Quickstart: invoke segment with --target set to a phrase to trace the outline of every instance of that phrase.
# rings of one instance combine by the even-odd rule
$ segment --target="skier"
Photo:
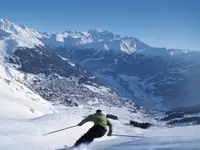
[[[82,126],[85,123],[90,121],[94,122],[94,126],[90,128],[87,132],[88,133],[86,133],[78,139],[74,145],[74,147],[77,147],[81,145],[82,144],[90,144],[95,138],[99,138],[104,136],[107,131],[107,127],[108,125],[109,129],[107,136],[111,136],[112,134],[112,124],[110,122],[102,112],[100,109],[98,109],[95,114],[90,115],[81,121],[78,125],[78,126]]]

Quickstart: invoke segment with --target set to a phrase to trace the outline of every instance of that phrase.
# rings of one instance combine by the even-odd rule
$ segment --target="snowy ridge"
[[[41,33],[33,29],[29,28],[25,25],[17,25],[6,19],[0,19],[0,41],[4,41],[4,45],[9,44],[9,48],[13,51],[18,47],[22,47],[35,48],[35,46],[47,46],[53,48],[72,48],[89,49],[106,50],[110,50],[116,52],[124,52],[128,54],[139,53],[150,56],[168,56],[179,55],[185,53],[190,53],[186,50],[184,51],[175,49],[157,48],[152,47],[146,44],[134,37],[123,37],[118,34],[115,34],[109,31],[100,29],[96,29],[87,31],[74,31],[76,30],[62,32],[64,33],[54,34]]]
[[[133,37],[121,37],[121,36],[105,30],[100,29],[90,30],[85,32],[75,31],[68,31],[58,34],[49,34],[37,32],[36,30],[28,28],[27,26],[17,25],[5,19],[0,19],[0,53],[1,61],[6,61],[16,55],[15,59],[15,63],[19,63],[17,59],[23,59],[23,64],[26,72],[28,70],[38,72],[38,69],[32,69],[34,68],[38,68],[38,66],[46,64],[46,71],[50,72],[48,64],[51,59],[43,64],[38,63],[41,55],[44,53],[43,58],[50,51],[55,51],[64,58],[68,58],[71,68],[76,66],[73,62],[77,63],[91,72],[97,75],[109,83],[109,87],[117,91],[117,93],[124,97],[142,102],[143,105],[156,106],[156,108],[163,108],[161,103],[165,102],[161,99],[163,95],[167,96],[174,94],[162,94],[164,90],[166,93],[174,87],[182,84],[178,84],[175,82],[185,79],[186,72],[192,73],[196,74],[195,70],[198,70],[200,54],[199,52],[191,52],[173,49],[159,48],[153,48]],[[191,99],[194,99],[195,104],[198,103],[198,96],[192,97],[197,93],[192,87],[196,82],[191,83]],[[163,65],[169,66],[169,71],[164,70],[162,74],[159,72],[163,69]],[[127,85],[129,78],[133,78],[133,86],[128,84]],[[191,67],[190,68],[186,63],[197,66]],[[168,103],[169,107],[173,107],[173,103]],[[153,77],[146,77],[150,72]],[[168,80],[169,76],[174,76],[170,81]],[[183,105],[188,104],[186,99]],[[161,78],[165,78],[166,75],[166,80],[162,81]],[[28,62],[26,55],[30,57]],[[129,68],[137,68],[136,71]],[[60,64],[60,68],[62,69],[63,64]],[[187,66],[187,68],[183,68],[182,65]],[[167,85],[169,86],[166,91],[165,88]],[[18,56],[16,53],[13,55],[14,52],[18,52]],[[155,74],[160,75],[156,78]],[[173,98],[164,98],[168,100]],[[173,71],[174,67],[178,68]],[[31,51],[27,49],[31,47]],[[159,55],[159,59],[155,58]],[[189,61],[185,63],[183,60]],[[41,66],[41,70],[45,70]],[[113,77],[113,69],[115,73]],[[138,78],[137,82],[134,78]],[[160,96],[153,96],[155,95],[159,95],[161,92]],[[178,95],[173,97],[178,98]],[[33,52],[35,56],[33,59]],[[38,65],[33,67],[36,63]],[[137,54],[135,55],[129,55],[131,54]],[[106,70],[108,74],[105,74]],[[30,62],[32,60],[32,65]],[[120,74],[125,76],[120,76]],[[188,82],[187,80],[184,84]]]
[[[6,40],[4,41],[11,40],[9,43],[10,46],[12,41],[14,44],[12,48],[13,50],[17,47],[24,47],[33,48],[36,46],[49,46],[54,48],[61,47],[69,47],[88,48],[92,48],[102,50],[113,50],[118,52],[123,51],[130,54],[140,49],[141,46],[137,49],[137,45],[143,45],[144,47],[148,47],[147,45],[133,37],[122,37],[111,32],[105,30],[98,29],[94,30],[90,30],[86,32],[74,31],[67,31],[63,33],[59,34],[44,34],[40,33],[33,29],[31,29],[24,25],[17,25],[13,23],[6,19],[0,19],[0,34],[1,40]]]
[[[118,52],[122,51],[127,53],[129,54],[134,53],[137,49],[137,44],[143,44],[144,46],[148,46],[143,43],[137,40],[136,38],[132,37],[123,37],[123,38],[119,35],[117,35],[111,32],[98,29],[94,30],[90,30],[86,32],[74,31],[67,31],[61,34],[53,35],[50,36],[50,38],[44,38],[44,43],[47,45],[55,48],[60,46],[63,47],[72,47],[83,48],[83,49],[87,48],[91,48],[101,50],[112,50]]]
[[[14,50],[18,47],[22,47],[33,48],[36,46],[44,46],[43,42],[40,40],[38,39],[41,38],[45,35],[40,34],[40,33],[33,29],[31,29],[25,26],[20,26],[16,25],[8,20],[4,19],[0,19],[0,41],[1,47],[4,47],[4,49],[7,53],[14,52]]]

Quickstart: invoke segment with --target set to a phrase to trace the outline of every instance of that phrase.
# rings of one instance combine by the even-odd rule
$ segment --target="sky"
[[[177,48],[181,49],[200,50],[200,0],[0,0],[0,18],[8,19],[17,24],[24,24],[41,32],[60,33],[69,30],[75,30],[86,31],[90,29],[100,28],[124,36],[131,36],[135,37],[149,45],[158,47]]]

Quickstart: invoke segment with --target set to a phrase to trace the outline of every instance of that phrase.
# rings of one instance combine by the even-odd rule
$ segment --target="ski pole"
[[[56,130],[42,135],[45,136],[49,134],[55,133],[61,131],[72,128],[77,127],[79,125],[76,125],[68,127],[62,129]]]
[[[114,134],[112,134],[112,136],[116,136],[127,137],[132,137],[135,138],[133,137],[145,138],[145,136],[138,136],[126,135]]]

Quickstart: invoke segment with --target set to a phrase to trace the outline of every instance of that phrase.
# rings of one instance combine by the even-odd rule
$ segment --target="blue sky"
[[[72,29],[84,31],[89,29],[102,28],[124,36],[133,36],[141,40],[150,45],[159,47],[176,48],[187,49],[200,50],[200,0],[0,0],[0,18],[6,18],[18,24],[25,24],[40,31],[44,31],[52,33],[57,33]]]

